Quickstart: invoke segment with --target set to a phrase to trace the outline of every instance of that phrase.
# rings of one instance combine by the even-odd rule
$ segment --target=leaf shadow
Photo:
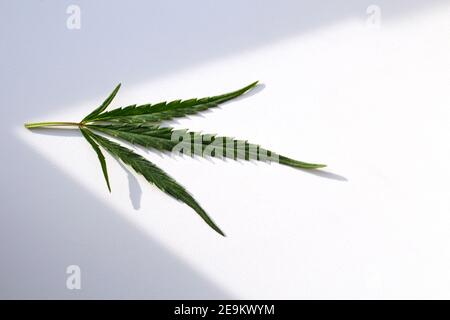
[[[132,205],[135,210],[139,210],[141,205],[142,191],[142,189],[135,175],[132,174],[132,173],[121,161],[117,160],[117,162],[127,174],[129,190],[129,197]]]
[[[129,189],[129,197],[132,205],[135,210],[139,210],[141,205],[142,189],[136,177],[132,173],[121,161],[117,161],[121,167],[127,174]],[[32,130],[34,134],[35,133],[43,135],[48,135],[64,137],[74,137],[78,138],[82,137],[82,136],[78,128],[47,128],[43,127],[41,128],[35,128]]]
[[[320,177],[337,181],[346,182],[350,181],[345,177],[335,173],[320,169],[312,169],[314,170],[306,169],[297,169],[299,170],[306,173],[314,175]]]
[[[28,129],[31,131],[36,134],[45,135],[57,136],[64,137],[74,138],[74,137],[78,138],[82,136],[80,130],[77,128],[62,128],[57,127],[53,128],[40,127],[38,128],[33,128],[32,130]]]

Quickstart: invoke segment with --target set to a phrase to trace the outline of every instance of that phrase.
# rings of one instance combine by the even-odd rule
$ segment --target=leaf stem
[[[36,122],[34,123],[25,123],[24,126],[29,129],[33,128],[46,127],[56,126],[60,127],[61,126],[75,126],[79,127],[84,125],[82,123],[70,122]]]

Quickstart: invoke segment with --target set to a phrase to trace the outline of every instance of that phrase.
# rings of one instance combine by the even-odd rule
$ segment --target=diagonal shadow
[[[374,1],[358,0],[290,1],[276,2],[268,0],[191,2],[183,1],[135,1],[129,4],[122,1],[78,1],[82,14],[82,30],[70,31],[66,28],[66,7],[74,1],[44,2],[0,2],[1,69],[0,82],[2,88],[0,115],[12,124],[0,126],[0,140],[3,156],[0,165],[2,198],[0,214],[0,298],[230,298],[229,294],[180,260],[150,237],[124,221],[109,208],[105,206],[26,146],[12,134],[12,128],[35,116],[63,109],[65,105],[94,97],[103,97],[113,83],[121,81],[130,85],[176,72],[182,69],[270,44],[292,36],[297,36],[351,18],[365,20],[365,9]],[[384,21],[448,1],[442,0],[379,0],[375,3],[382,8]],[[65,268],[71,264],[79,264],[83,273],[83,290],[74,292],[65,288]]]
[[[143,233],[114,213],[114,209],[107,207],[40,156],[26,146],[16,145],[14,152],[16,156],[14,167],[6,168],[2,166],[1,171],[6,183],[2,183],[2,208],[0,218],[0,251],[2,255],[2,262],[0,266],[0,298],[55,298],[156,299],[227,299],[231,296],[168,251],[150,236]],[[66,289],[66,267],[74,264],[80,266],[82,274],[82,289],[73,291]]]
[[[75,2],[81,9],[81,30],[70,30],[66,29],[66,8],[73,1],[43,2],[0,2],[0,10],[4,15],[0,22],[0,33],[2,52],[0,80],[3,90],[1,101],[3,105],[15,106],[16,111],[8,116],[20,124],[36,115],[62,109],[64,105],[95,97],[103,97],[113,84],[121,82],[131,85],[225,56],[235,55],[246,50],[268,45],[279,40],[305,33],[349,19],[359,19],[363,24],[367,17],[366,8],[374,2],[370,0],[320,1],[290,0],[279,2],[269,0],[194,1],[133,1],[132,5],[120,1],[94,1],[80,0]],[[379,0],[375,2],[381,9],[384,23],[406,14],[448,1],[444,0]],[[245,82],[250,79],[238,79]],[[25,87],[27,94],[22,94]]]
[[[140,205],[142,194],[142,190],[137,179],[133,174],[121,161],[117,161],[121,168],[126,172],[128,181],[129,197],[132,205],[135,210],[139,210],[140,209]]]

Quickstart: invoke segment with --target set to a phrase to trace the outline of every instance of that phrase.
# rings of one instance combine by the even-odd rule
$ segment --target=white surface
[[[5,140],[8,150],[3,168],[7,177],[1,189],[8,196],[1,213],[2,297],[123,298],[294,298],[450,298],[450,151],[448,144],[450,133],[449,57],[450,5],[445,1],[429,3],[416,1],[417,7],[396,10],[385,2],[380,3],[383,20],[379,29],[366,27],[366,6],[350,2],[341,5],[353,13],[296,33],[295,23],[251,46],[237,45],[238,50],[222,55],[209,51],[210,57],[172,70],[126,82],[129,76],[94,68],[95,92],[83,93],[90,83],[79,83],[74,88],[66,87],[67,98],[59,91],[58,102],[51,97],[54,91],[62,90],[48,74],[29,75],[43,81],[15,80],[13,85],[34,85],[47,92],[43,100],[56,105],[43,112],[26,98],[26,87],[13,89],[2,104],[2,114],[8,119],[7,103],[17,102],[23,109],[10,131],[12,140]],[[191,192],[228,236],[222,238],[209,229],[191,209],[128,174],[111,157],[107,157],[113,192],[108,194],[95,154],[79,135],[43,134],[28,132],[21,127],[22,122],[36,120],[77,120],[104,99],[117,82],[122,82],[122,88],[112,106],[211,95],[231,90],[258,79],[265,85],[256,93],[195,118],[179,120],[176,126],[248,139],[280,153],[301,160],[329,164],[325,174],[312,174],[278,165],[170,157],[139,150],[180,182]],[[76,292],[65,289],[65,266],[79,264],[83,273],[83,289]],[[80,32],[90,32],[89,7],[85,4],[83,25]],[[111,67],[127,64],[127,60],[116,58],[112,52]],[[205,35],[192,33],[193,46]],[[229,37],[240,37],[237,31],[231,30]],[[186,54],[194,56],[195,50],[188,48]],[[171,64],[169,59],[152,63]],[[52,69],[50,59],[43,62]]]

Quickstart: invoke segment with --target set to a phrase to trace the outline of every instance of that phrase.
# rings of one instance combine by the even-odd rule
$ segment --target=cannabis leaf
[[[292,167],[306,169],[318,169],[326,166],[321,164],[307,163],[289,158],[243,140],[196,132],[192,132],[186,129],[176,129],[161,125],[163,121],[194,114],[216,107],[225,102],[240,96],[255,87],[259,82],[255,82],[238,90],[220,95],[209,97],[141,105],[132,105],[111,110],[105,111],[116,95],[121,85],[119,84],[102,104],[90,113],[79,122],[41,122],[25,124],[26,129],[55,126],[68,126],[77,127],[96,153],[109,191],[111,190],[105,158],[100,148],[105,150],[118,160],[131,167],[148,181],[167,194],[191,207],[212,229],[224,236],[224,234],[187,190],[157,166],[140,155],[116,142],[109,140],[104,136],[109,136],[118,140],[164,152],[181,153],[196,156],[275,162]]]
[[[99,147],[95,141],[92,138],[90,131],[80,126],[80,130],[83,135],[88,142],[93,148],[95,152],[96,152],[101,165],[102,171],[109,191],[111,192],[111,190],[107,169],[105,158]]]
[[[308,169],[315,169],[324,167],[324,165],[301,162],[284,156],[279,155],[274,152],[262,148],[258,145],[249,143],[243,140],[238,140],[228,137],[218,137],[214,134],[203,134],[196,132],[189,132],[186,130],[178,130],[168,127],[151,126],[114,123],[114,124],[85,125],[90,129],[96,130],[117,138],[148,148],[153,148],[162,151],[173,151],[178,145],[180,148],[189,149],[185,153],[192,155],[221,157],[233,159],[268,161],[275,160],[282,164],[294,167]],[[185,141],[180,142],[176,137],[179,137]],[[209,147],[210,153],[204,153]]]
[[[164,192],[177,199],[185,203],[197,212],[204,221],[212,228],[220,234],[224,236],[224,234],[220,229],[187,191],[179,184],[162,170],[152,163],[141,156],[133,152],[133,151],[94,133],[85,129],[81,129],[82,131],[88,139],[93,139],[105,149],[113,155],[121,160],[126,164],[130,166],[138,173],[142,174],[148,182],[155,185]]]
[[[83,123],[91,120],[94,119],[106,109],[112,101],[116,95],[120,88],[121,84],[119,83],[113,91],[107,98],[99,107],[94,110],[84,118],[83,119],[81,122]]]
[[[216,96],[198,99],[194,98],[186,100],[176,100],[169,102],[162,102],[155,104],[135,105],[131,105],[124,108],[118,108],[107,112],[101,113],[106,107],[101,109],[104,104],[108,101],[111,96],[114,97],[120,85],[114,91],[101,107],[96,110],[82,121],[99,121],[122,122],[134,123],[159,122],[189,115],[192,115],[205,110],[216,107],[220,104],[230,100],[239,96],[257,85],[258,81],[249,85],[236,91]]]

